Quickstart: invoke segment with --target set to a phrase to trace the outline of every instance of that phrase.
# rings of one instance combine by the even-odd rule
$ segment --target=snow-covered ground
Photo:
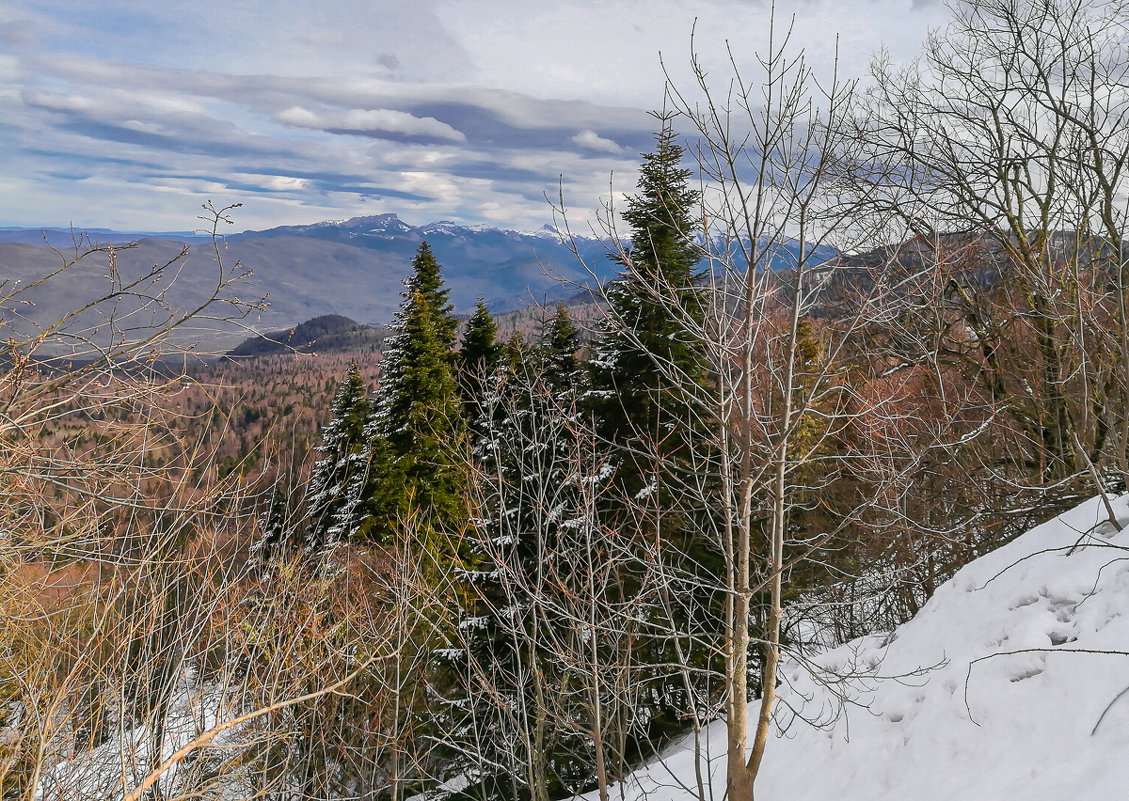
[[[151,772],[157,760],[151,720],[130,728],[95,748],[50,765],[42,772],[35,801],[93,801],[123,797],[123,787],[133,790]],[[173,691],[161,741],[160,760],[165,760],[204,731],[233,716],[224,699],[223,688],[213,685],[202,688],[191,670],[184,670]],[[221,733],[210,742],[211,749],[198,751],[190,758],[174,765],[161,776],[158,785],[165,798],[173,798],[208,785],[213,798],[241,798],[250,796],[252,791],[242,785],[243,775],[232,772],[203,781],[200,776],[212,767],[211,760],[226,748],[238,748],[241,732],[236,728]]]
[[[1008,545],[969,564],[938,591],[918,616],[889,635],[863,638],[820,655],[806,668],[793,661],[787,665],[776,714],[778,731],[769,744],[755,790],[758,801],[1019,801],[1112,801],[1129,798],[1129,648],[1129,530],[1116,534],[1097,498],[1030,531]],[[691,743],[684,743],[613,791],[612,797],[656,801],[697,797]],[[724,793],[724,723],[714,723],[702,742],[706,796],[720,800]],[[1129,497],[1112,501],[1120,521],[1129,524]]]
[[[793,660],[784,666],[776,729],[755,788],[758,801],[1112,801],[1129,798],[1129,531],[1115,532],[1097,498],[1033,530],[1008,545],[968,565],[939,590],[916,618],[889,635],[865,637],[817,656],[805,666]],[[153,762],[148,727],[141,725],[122,738],[53,765],[42,776],[36,797],[42,801],[119,797],[122,783],[133,787]],[[669,801],[698,798],[692,743],[684,742],[613,791],[612,798]],[[225,704],[218,687],[199,689],[187,675],[172,705],[162,757],[218,721]],[[724,723],[708,727],[702,740],[704,798],[722,800],[724,793]],[[250,793],[236,773],[211,778],[209,794],[235,799]],[[208,765],[195,761],[188,772],[176,768],[163,777],[161,788],[172,796]],[[1112,501],[1120,520],[1129,524],[1129,495]],[[211,745],[235,747],[241,735],[233,729]]]

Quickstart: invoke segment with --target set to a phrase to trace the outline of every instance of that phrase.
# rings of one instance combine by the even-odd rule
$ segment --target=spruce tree
[[[499,365],[502,348],[496,341],[497,325],[483,301],[478,299],[474,313],[468,320],[464,331],[462,345],[456,356],[460,392],[463,402],[466,419],[474,430],[481,413],[483,397],[489,377]]]
[[[379,541],[387,539],[409,512],[421,512],[429,526],[440,528],[457,527],[465,516],[464,496],[465,470],[463,447],[465,423],[458,393],[452,354],[457,323],[442,280],[440,267],[426,242],[420,244],[412,264],[413,272],[405,282],[404,298],[392,324],[393,333],[386,342],[380,380],[366,428],[368,475],[357,496],[362,519],[356,532]]]
[[[574,723],[586,714],[573,697],[565,697],[559,690],[571,683],[567,658],[553,648],[563,635],[546,631],[549,626],[567,627],[576,621],[553,619],[562,595],[572,597],[585,585],[579,576],[569,574],[576,557],[571,545],[584,512],[585,481],[571,423],[577,414],[578,334],[562,307],[544,326],[534,346],[515,333],[501,350],[498,369],[487,379],[477,427],[483,432],[474,454],[478,470],[475,519],[469,533],[473,558],[464,575],[467,591],[459,625],[459,646],[445,652],[450,673],[458,677],[441,714],[452,745],[452,771],[474,779],[465,797],[546,799],[571,795],[590,783],[593,773],[590,743]]]
[[[572,319],[566,306],[562,303],[558,303],[554,316],[545,321],[538,342],[538,347],[543,376],[547,384],[559,390],[578,388],[579,376],[579,365],[578,352],[581,346],[579,331]]]
[[[624,217],[631,227],[630,245],[618,256],[623,272],[606,290],[608,312],[589,361],[589,409],[612,457],[615,498],[604,511],[611,530],[634,530],[643,548],[660,542],[666,597],[655,606],[649,622],[653,635],[639,647],[641,677],[648,687],[637,715],[651,721],[647,736],[637,743],[636,759],[676,732],[688,715],[699,713],[711,690],[707,642],[720,642],[722,596],[716,588],[724,569],[707,497],[713,426],[695,401],[710,382],[703,338],[706,300],[697,267],[704,254],[696,240],[695,215],[700,195],[690,187],[691,172],[682,166],[683,151],[666,118],[652,153],[644,154],[636,195],[629,198]],[[662,668],[676,645],[694,655],[695,698],[687,696],[682,680]],[[640,589],[627,581],[623,591],[629,596]]]
[[[644,155],[638,185],[639,193],[629,199],[624,218],[631,226],[630,245],[617,257],[624,269],[605,292],[609,308],[606,321],[595,342],[590,366],[591,400],[601,433],[618,453],[617,483],[632,497],[652,482],[652,460],[687,452],[702,440],[692,422],[697,416],[686,401],[695,387],[706,383],[704,343],[694,329],[703,330],[704,302],[696,267],[704,255],[695,238],[694,212],[700,195],[689,186],[690,171],[681,166],[683,151],[667,122],[656,136],[656,151]]]
[[[354,534],[360,522],[356,514],[357,498],[352,488],[364,479],[367,472],[368,453],[365,426],[371,411],[368,386],[355,360],[337,389],[330,409],[329,418],[321,433],[322,443],[315,449],[322,457],[316,463],[309,483],[308,506],[308,526],[305,545],[311,551],[320,550],[323,546],[348,537]]]

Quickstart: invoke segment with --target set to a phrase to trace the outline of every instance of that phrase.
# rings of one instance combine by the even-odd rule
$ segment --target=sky
[[[606,203],[633,191],[640,153],[650,149],[656,121],[648,112],[663,107],[666,70],[680,90],[695,99],[689,68],[691,38],[715,88],[723,91],[732,74],[728,51],[746,80],[757,80],[757,56],[767,45],[771,6],[752,0],[365,0],[195,0],[0,0],[0,226],[111,228],[126,231],[186,231],[197,227],[202,203],[243,204],[234,214],[237,231],[393,212],[414,226],[441,219],[533,231],[554,221],[550,204],[563,194],[572,222],[584,224]],[[775,9],[778,26],[795,16],[793,40],[818,74],[827,77],[837,58],[840,76],[864,75],[873,51],[884,46],[898,62],[917,56],[928,30],[943,25],[948,13],[937,0],[806,0]]]

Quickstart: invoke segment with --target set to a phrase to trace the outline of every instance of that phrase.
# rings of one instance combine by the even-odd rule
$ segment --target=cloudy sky
[[[546,198],[562,186],[569,205],[581,219],[612,193],[632,190],[639,152],[648,150],[655,121],[646,112],[662,105],[664,80],[659,54],[675,80],[686,87],[691,31],[697,21],[695,44],[719,87],[726,81],[725,43],[749,79],[767,42],[769,6],[757,0],[198,0],[0,0],[0,226],[81,226],[153,231],[192,229],[202,202],[244,203],[237,215],[238,230],[395,211],[412,225],[443,219],[532,230],[552,220]],[[830,69],[838,40],[840,73],[862,74],[874,49],[885,45],[898,60],[915,57],[929,28],[943,24],[947,12],[935,0],[800,0],[777,10],[778,19],[796,15],[796,37],[819,72]]]

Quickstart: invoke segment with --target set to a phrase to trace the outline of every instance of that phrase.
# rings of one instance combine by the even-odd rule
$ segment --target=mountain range
[[[618,266],[607,256],[607,245],[596,238],[579,238],[567,246],[553,230],[529,233],[441,222],[415,227],[404,222],[394,213],[345,220],[243,232],[222,238],[218,251],[226,267],[238,264],[251,273],[230,291],[245,300],[268,299],[266,309],[237,325],[218,326],[208,335],[210,349],[230,347],[247,336],[247,327],[260,331],[287,328],[320,315],[341,315],[367,324],[382,325],[390,321],[401,300],[402,281],[411,271],[411,260],[421,242],[427,241],[441,264],[456,312],[468,312],[481,297],[494,312],[565,298],[582,287],[594,287],[615,274]],[[108,255],[102,252],[91,253],[52,281],[23,291],[18,302],[6,298],[15,286],[28,286],[91,246],[115,246],[117,274],[127,279],[175,258],[187,244],[189,253],[175,265],[175,279],[165,291],[165,301],[174,308],[190,308],[214,288],[217,258],[210,237],[197,234],[126,234],[105,230],[75,232],[68,229],[8,229],[0,229],[0,303],[7,333],[24,333],[53,320],[106,292]],[[86,314],[70,324],[76,330],[99,326],[97,315]]]
[[[426,241],[444,269],[444,276],[457,312],[469,312],[479,297],[496,313],[530,303],[558,299],[586,286],[593,287],[616,274],[617,266],[608,257],[608,244],[594,238],[575,238],[576,253],[548,226],[534,234],[481,226],[463,226],[445,220],[416,227],[405,223],[392,213],[301,226],[288,226],[227,236],[228,245],[236,254],[246,250],[266,262],[282,265],[279,249],[294,254],[309,253],[313,260],[323,255],[346,265],[354,258],[355,284],[349,290],[363,295],[375,290],[379,295],[370,301],[377,313],[335,311],[368,323],[385,324],[399,303],[399,281],[410,272],[410,263],[420,243]],[[395,291],[388,293],[387,277],[396,276]]]
[[[481,297],[494,314],[562,299],[603,284],[619,272],[609,242],[591,236],[564,241],[553,228],[530,233],[442,221],[416,227],[392,213],[227,235],[214,247],[210,237],[199,234],[128,234],[101,229],[82,232],[69,229],[0,229],[0,325],[9,334],[27,333],[106,293],[108,253],[95,251],[51,281],[25,290],[16,301],[8,296],[14,287],[29,286],[91,245],[114,246],[117,275],[127,279],[175,259],[187,245],[187,254],[176,262],[162,300],[174,309],[193,308],[216,286],[217,254],[227,268],[238,264],[250,273],[227,293],[251,301],[266,298],[266,308],[238,324],[216,325],[184,335],[199,338],[207,351],[226,350],[245,338],[249,331],[285,330],[312,318],[336,314],[374,327],[388,324],[400,303],[403,279],[410,273],[412,259],[420,243],[426,241],[442,266],[455,312],[468,313]],[[82,333],[104,324],[96,312],[88,312],[71,321],[72,331]],[[118,315],[134,312],[126,304],[116,309]],[[788,262],[786,247],[778,261]]]

